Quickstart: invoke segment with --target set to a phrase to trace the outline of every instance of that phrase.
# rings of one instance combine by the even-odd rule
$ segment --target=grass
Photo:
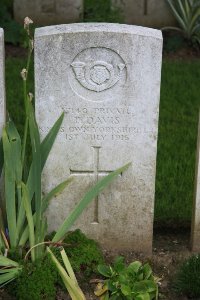
[[[191,212],[194,188],[195,160],[198,115],[198,111],[200,104],[199,86],[200,70],[200,62],[197,61],[185,62],[164,61],[162,73],[161,98],[159,128],[156,187],[155,220],[176,221],[187,221],[191,219]],[[10,58],[6,60],[6,72],[7,98],[8,102],[7,107],[10,114],[18,125],[19,129],[22,130],[23,103],[22,84],[20,78],[20,71],[26,65],[23,59]],[[33,79],[29,90],[33,92]]]
[[[198,122],[198,112],[200,104],[199,86],[200,68],[200,61],[186,62],[165,61],[163,65],[162,75],[161,94],[159,129],[157,167],[156,187],[155,220],[166,220],[187,221],[191,219],[191,215],[194,187],[195,163],[196,142]]]

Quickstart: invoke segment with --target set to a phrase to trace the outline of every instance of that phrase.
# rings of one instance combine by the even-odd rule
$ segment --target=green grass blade
[[[70,217],[67,217],[63,223],[59,228],[52,241],[57,242],[61,240],[69,229],[80,215],[90,202],[106,187],[113,181],[113,179],[122,173],[129,167],[131,163],[128,164],[122,167],[111,173],[99,181],[95,186],[90,189],[78,204],[69,216]]]
[[[28,190],[25,184],[23,182],[22,185],[22,197],[25,210],[28,223],[29,232],[29,236],[30,248],[32,248],[35,244],[34,226],[34,223],[32,213],[31,203],[30,203]],[[35,250],[34,248],[31,252],[32,261],[35,261]]]

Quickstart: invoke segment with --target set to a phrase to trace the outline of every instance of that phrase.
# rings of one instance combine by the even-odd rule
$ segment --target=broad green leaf
[[[135,298],[135,300],[151,300],[149,294],[148,293],[144,293],[144,294],[137,295]]]
[[[124,285],[123,283],[121,286],[121,290],[122,294],[126,296],[130,296],[131,294],[131,289],[129,285]]]
[[[119,256],[115,259],[113,267],[114,269],[117,273],[121,273],[126,267],[124,261],[124,257],[120,256]]]
[[[135,273],[136,274],[139,270],[142,265],[142,263],[138,261],[135,261],[131,263],[127,268],[128,270]]]
[[[99,273],[104,276],[107,277],[111,277],[112,276],[112,272],[111,267],[104,265],[99,265],[97,268]]]
[[[125,171],[130,165],[130,163],[116,170],[117,171],[112,172],[108,175],[102,179],[93,187],[89,190],[72,212],[65,220],[64,222],[59,228],[52,241],[57,242],[61,240],[83,211],[94,198],[106,187],[112,182],[114,178]]]
[[[144,278],[146,279],[150,279],[149,278],[152,274],[152,270],[149,264],[145,264],[143,267]]]
[[[156,292],[157,288],[157,284],[152,280],[144,280],[143,282],[145,285],[147,289],[148,294],[149,293],[154,292]]]

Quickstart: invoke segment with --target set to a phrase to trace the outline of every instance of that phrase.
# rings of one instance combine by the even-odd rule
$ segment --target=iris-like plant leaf
[[[102,179],[93,187],[89,190],[74,209],[71,214],[67,217],[63,223],[59,228],[52,241],[57,242],[61,240],[83,211],[92,200],[106,187],[113,181],[113,179],[125,171],[129,167],[131,163],[129,163],[124,166],[111,173]]]

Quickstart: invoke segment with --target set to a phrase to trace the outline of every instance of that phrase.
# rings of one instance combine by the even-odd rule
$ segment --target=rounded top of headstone
[[[151,37],[159,39],[162,39],[162,33],[160,30],[144,27],[132,25],[108,23],[77,23],[73,24],[67,24],[51,26],[44,27],[38,28],[35,31],[35,35],[36,37],[61,34],[69,33],[90,32],[95,32],[116,33],[121,33],[137,35],[142,36]]]

